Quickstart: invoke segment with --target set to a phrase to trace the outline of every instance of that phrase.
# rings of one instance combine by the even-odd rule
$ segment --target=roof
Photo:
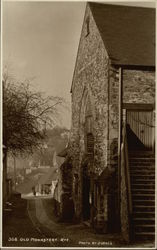
[[[27,194],[32,192],[32,187],[36,186],[38,184],[52,184],[52,181],[56,181],[58,178],[58,171],[57,173],[56,168],[51,167],[51,168],[46,171],[48,172],[37,173],[33,175],[26,176],[23,183],[20,184],[16,187],[18,192],[22,193],[23,194]],[[38,177],[37,175],[38,173]]]
[[[107,4],[93,3],[93,2],[88,4],[92,12],[93,16],[102,38],[104,42],[105,47],[111,60],[111,63],[117,65],[143,66],[148,66],[155,67],[155,9],[151,8],[138,7],[124,6]]]
[[[57,156],[62,157],[66,157],[68,153],[67,147],[65,148],[60,152],[57,154]]]
[[[25,176],[29,177],[32,177],[44,174],[48,172],[50,168],[51,167],[47,168],[38,168],[31,170],[33,171]]]

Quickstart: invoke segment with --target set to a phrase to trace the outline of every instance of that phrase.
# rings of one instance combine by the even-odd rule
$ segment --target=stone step
[[[134,185],[141,184],[150,184],[155,185],[155,178],[151,178],[150,176],[150,178],[146,177],[144,179],[143,175],[140,179],[140,177],[133,176],[135,177],[131,177],[130,182],[131,180],[131,185],[132,185],[136,184]]]
[[[144,169],[134,168],[130,168],[130,177],[133,175],[149,175],[153,176],[153,174],[155,178],[155,169]]]
[[[129,165],[131,171],[131,169],[144,170],[148,170],[146,169],[151,170],[155,170],[155,165],[144,165],[146,166],[140,165],[135,165],[137,164],[133,165],[134,164],[130,165],[132,164]]]
[[[141,161],[129,160],[129,166],[133,166],[131,165],[135,166],[134,165],[138,166],[138,165],[142,167],[147,167],[145,166],[151,167],[155,167],[155,162],[147,161]]]
[[[141,157],[145,158],[143,157],[150,158],[154,158],[155,157],[155,153],[149,152],[138,152],[140,151],[134,152],[134,153],[129,151],[129,156],[133,157],[131,156],[136,157]]]
[[[140,218],[136,217],[133,217],[133,224],[136,225],[140,225],[138,224],[143,225],[150,225],[154,226],[155,224],[155,217],[138,217]]]
[[[148,198],[148,200],[152,199],[155,200],[155,193],[150,193],[152,194],[146,193],[133,193],[132,191],[132,199],[134,200],[135,199],[139,199],[144,198],[142,199],[147,200]]]
[[[134,225],[134,228],[136,232],[153,232],[154,234],[155,230],[155,222],[154,225],[144,224]]]
[[[145,187],[145,189],[143,188],[144,189],[140,188],[142,189],[136,188],[137,189],[133,188],[132,187],[132,192],[131,190],[132,194],[132,195],[139,194],[143,195],[146,194],[154,194],[155,196],[155,189],[152,189]]]
[[[149,151],[130,151],[129,155],[130,177],[133,209],[132,219],[134,235],[135,239],[144,240],[154,240],[155,232],[155,158],[153,152]]]
[[[139,193],[136,193],[132,194],[133,199],[142,199],[143,197],[144,201],[146,199],[150,199],[155,200],[155,194],[148,194],[144,193],[144,194]]]
[[[132,216],[134,217],[132,218],[143,218],[141,219],[146,218],[155,218],[155,212],[151,211],[134,211]]]
[[[143,170],[141,173],[135,174],[133,173],[129,176],[134,177],[134,176],[138,177],[142,177],[142,175],[145,179],[146,176],[153,178],[155,178],[155,174],[153,173],[149,173],[148,171],[145,175],[145,171],[143,174]]]
[[[131,179],[134,179],[132,180],[137,179],[141,179],[145,180],[146,179],[150,179],[154,180],[155,179],[155,175],[153,174],[131,174]]]
[[[143,178],[133,178],[135,179],[131,178],[131,185],[132,185],[136,184],[134,185],[140,184],[144,185],[142,184],[146,185],[144,184],[148,185],[146,184],[155,185],[155,179]]]
[[[142,200],[136,199],[131,200],[133,201],[133,205],[137,206],[135,205],[141,205],[145,206],[146,205],[155,206],[155,200],[149,200],[145,199],[147,200],[144,200],[140,199]]]
[[[151,189],[155,190],[155,182],[154,184],[150,182],[144,184],[142,183],[138,183],[136,184],[132,183],[131,187],[132,191],[134,189],[139,189],[137,190],[143,189],[147,189],[147,190]]]
[[[134,232],[134,238],[137,240],[139,240],[143,242],[146,241],[151,241],[149,240],[154,241],[155,237],[155,232]]]
[[[133,213],[137,213],[140,212],[140,213],[145,212],[155,212],[155,206],[154,205],[144,204],[145,205],[139,204],[135,204],[133,207]]]
[[[144,160],[147,159],[145,160],[150,160],[155,161],[155,155],[130,155],[129,153],[129,159],[135,159],[139,160],[139,159]]]
[[[130,169],[130,173],[131,177],[133,175],[147,175],[150,176],[148,175],[153,176],[155,177],[155,170],[143,169],[140,170],[136,169]]]
[[[143,162],[145,163],[139,162],[130,162],[129,160],[129,164],[130,168],[135,167],[147,168],[148,167],[156,169],[155,168],[155,164],[153,164],[149,162]]]
[[[148,171],[155,171],[155,166],[151,166],[145,165],[146,166],[142,165],[129,165],[129,169],[131,170],[135,170],[135,169],[139,170],[143,171],[141,170]]]
[[[135,161],[139,162],[137,161],[146,162],[155,162],[155,157],[151,157],[141,156],[143,155],[139,156],[129,155],[129,161]]]
[[[150,151],[134,151],[130,150],[129,153],[129,155],[134,156],[140,157],[138,156],[147,157],[154,157],[154,152]]]
[[[134,154],[129,152],[129,157],[132,158],[147,158],[154,159],[155,157],[155,155],[153,154],[148,154],[142,153],[144,154],[140,153],[139,154],[137,153]]]

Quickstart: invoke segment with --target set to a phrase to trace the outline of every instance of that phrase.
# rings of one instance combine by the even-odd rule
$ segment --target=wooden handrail
[[[122,130],[122,134],[121,153],[121,181],[120,186],[121,190],[120,195],[121,193],[121,205],[120,209],[121,219],[121,229],[122,235],[125,241],[128,243],[130,242],[132,229],[131,230],[131,225],[132,205],[132,200],[131,191],[130,176],[129,165],[128,152],[127,133],[126,127],[126,123],[124,122]]]
[[[130,174],[129,164],[128,149],[127,133],[126,128],[126,123],[124,123],[123,126],[123,144],[124,161],[125,175],[126,185],[127,191],[128,203],[129,215],[133,214],[132,213],[132,198],[131,191]]]

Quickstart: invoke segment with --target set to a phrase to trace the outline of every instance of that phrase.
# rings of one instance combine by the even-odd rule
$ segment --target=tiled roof
[[[100,32],[101,36],[103,40],[112,64],[123,65],[146,66],[155,66],[155,9],[151,8],[137,7],[124,6],[107,4],[103,4],[90,2],[89,5],[91,10],[97,26]]]

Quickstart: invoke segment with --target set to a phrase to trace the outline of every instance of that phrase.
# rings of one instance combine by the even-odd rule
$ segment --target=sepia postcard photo
[[[1,249],[62,249],[73,248],[82,249],[86,248],[97,249],[156,249],[155,220],[155,178],[155,109],[155,47],[156,1],[61,1],[1,0],[1,101],[2,112],[1,163]]]

